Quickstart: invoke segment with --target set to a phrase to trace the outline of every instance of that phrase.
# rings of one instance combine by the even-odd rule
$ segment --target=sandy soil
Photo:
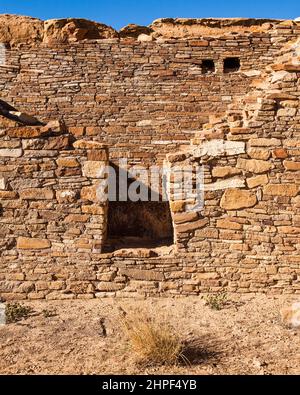
[[[287,328],[281,323],[279,311],[284,306],[288,306],[297,298],[290,296],[275,297],[257,296],[235,296],[231,297],[228,304],[220,311],[213,311],[199,298],[191,297],[180,299],[114,300],[107,299],[101,300],[42,302],[27,303],[35,312],[27,319],[15,324],[0,326],[0,374],[210,374],[300,374],[300,331]],[[144,368],[138,365],[120,324],[118,305],[127,311],[142,308],[161,321],[167,320],[181,334],[183,339],[192,343],[192,351],[189,357],[192,366],[160,367]],[[57,315],[50,317],[46,317],[42,310],[53,310]],[[107,332],[104,337],[102,321]]]

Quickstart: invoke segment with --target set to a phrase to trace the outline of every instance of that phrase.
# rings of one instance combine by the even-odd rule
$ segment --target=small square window
[[[232,57],[224,59],[224,73],[231,73],[239,71],[241,65],[240,63],[240,59],[236,57]]]
[[[210,74],[215,72],[215,64],[213,60],[211,59],[205,59],[207,60],[203,60],[202,63],[201,68],[202,66],[202,73],[205,74]]]

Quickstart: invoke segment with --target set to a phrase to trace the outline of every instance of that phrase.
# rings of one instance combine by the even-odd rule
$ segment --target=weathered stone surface
[[[285,160],[283,163],[286,170],[295,171],[299,171],[300,169],[300,162],[291,161]]]
[[[142,35],[139,35],[137,40],[140,42],[150,42],[154,40],[153,36],[145,34],[140,34]]]
[[[38,43],[42,41],[43,31],[43,21],[39,20],[39,19],[22,16],[12,15],[0,15],[0,42],[8,44],[12,46],[17,46],[22,43],[27,44]]]
[[[80,166],[80,165],[77,159],[72,157],[67,157],[65,158],[59,158],[57,161],[57,165],[61,167],[69,167],[71,168]]]
[[[181,201],[177,200],[179,201],[171,201],[170,204],[170,208],[172,212],[176,213],[181,212],[185,210],[186,202],[187,201]]]
[[[217,166],[212,169],[212,176],[218,178],[225,178],[227,177],[241,174],[242,172],[241,170],[230,166],[226,166],[222,167],[223,166]]]
[[[195,275],[195,279],[197,279],[199,281],[211,280],[220,278],[220,275],[218,273],[214,272],[205,272],[203,273],[198,273]]]
[[[232,128],[230,129],[230,133],[233,135],[246,134],[250,134],[255,132],[255,130],[250,128],[238,127],[234,128]]]
[[[91,202],[97,202],[97,191],[95,186],[92,186],[88,187],[83,187],[81,190],[81,199],[83,200],[87,200]]]
[[[53,190],[45,188],[28,188],[30,189],[25,189],[21,191],[20,192],[20,198],[24,200],[51,200],[54,198],[54,194]]]
[[[3,198],[3,200],[8,199],[16,199],[18,198],[18,194],[14,191],[1,191],[0,189],[0,197],[1,201]]]
[[[243,225],[235,221],[237,220],[234,218],[226,217],[228,218],[218,220],[217,223],[217,227],[223,229],[237,230],[241,230],[243,229]]]
[[[203,218],[203,219],[185,224],[176,226],[176,231],[179,233],[183,233],[192,231],[203,228],[204,227],[209,223],[209,220],[207,218]]]
[[[87,206],[82,206],[82,213],[86,214],[101,215],[105,215],[106,213],[106,211],[104,207],[99,205],[85,205]]]
[[[297,109],[293,108],[283,108],[278,110],[277,115],[279,117],[294,117],[296,115]]]
[[[46,239],[32,238],[19,237],[17,241],[17,248],[23,250],[35,250],[46,249],[51,247],[51,243],[50,241]]]
[[[250,160],[239,158],[237,162],[237,167],[244,170],[248,172],[251,172],[257,174],[264,173],[268,171],[272,168],[272,164],[270,162],[266,161],[259,160],[253,159]]]
[[[196,149],[193,153],[195,157],[200,157],[206,155],[216,157],[214,156],[227,155],[237,155],[245,152],[245,142],[240,142],[220,140],[212,140],[202,143],[200,147]]]
[[[150,27],[137,25],[135,24],[130,24],[126,26],[119,30],[119,34],[120,38],[132,37],[133,38],[138,38],[141,34],[150,35],[153,31]]]
[[[60,191],[57,191],[56,194],[56,199],[57,199],[59,203],[72,203],[76,201],[78,197],[78,193],[76,191],[68,190],[64,190]]]
[[[298,186],[294,184],[269,184],[264,187],[263,193],[267,195],[276,196],[284,196],[293,197],[297,196],[300,190],[300,186]]]
[[[0,149],[0,157],[10,157],[17,158],[22,156],[22,149]]]
[[[281,140],[274,138],[266,139],[268,138],[257,138],[253,139],[250,139],[249,142],[249,146],[252,147],[273,147],[280,146],[281,144]]]
[[[99,149],[103,150],[103,149],[107,148],[107,145],[95,141],[77,140],[73,145],[75,149],[86,149],[90,150]]]
[[[17,127],[8,129],[7,134],[10,137],[19,138],[17,137],[24,138],[36,138],[44,136],[48,134],[49,134],[49,130],[45,130],[42,126],[23,126],[21,127]]]
[[[0,118],[0,149],[23,149],[20,156],[0,156],[0,179],[6,179],[5,191],[0,189],[0,298],[51,299],[146,295],[184,295],[215,291],[237,292],[298,293],[300,206],[299,191],[288,187],[299,183],[296,171],[300,154],[300,146],[298,118],[300,91],[298,73],[278,68],[276,74],[268,65],[274,61],[283,65],[299,64],[299,43],[293,44],[299,32],[296,24],[262,26],[261,22],[212,20],[167,22],[174,31],[166,33],[170,40],[154,31],[135,32],[136,37],[115,37],[88,41],[91,37],[83,26],[69,20],[49,25],[49,44],[44,43],[44,22],[39,43],[44,45],[24,46],[6,51],[7,63],[0,66],[3,96],[19,109],[14,109],[0,102],[0,113],[5,116],[20,112],[37,115],[45,124],[48,116],[66,118],[72,144],[78,138],[83,139],[70,147],[68,130],[57,121],[31,128],[19,127],[15,121]],[[120,158],[128,158],[128,165],[161,166],[169,154],[172,185],[182,187],[181,182],[176,175],[176,166],[189,165],[203,168],[204,184],[214,188],[205,191],[205,202],[193,212],[196,196],[194,188],[183,197],[170,191],[170,200],[183,199],[170,204],[171,217],[166,203],[162,212],[155,203],[133,204],[130,211],[120,201],[115,207],[106,201],[100,201],[97,192],[101,181],[93,178],[96,170],[86,162],[110,162],[117,166]],[[50,241],[52,248],[17,250],[17,238],[25,235]],[[53,191],[53,198],[38,200],[39,191],[28,199],[20,199],[18,194],[31,188],[46,189]],[[119,241],[117,235],[110,240],[112,215],[125,217]],[[240,70],[223,67],[223,60],[234,55],[240,58]],[[263,193],[269,187],[269,183],[283,186],[278,195]],[[250,170],[261,171],[261,162],[249,162],[248,159],[261,161],[272,166],[261,174]],[[137,270],[133,278],[122,274],[122,270]],[[230,212],[220,206],[220,198],[228,204]],[[231,189],[237,190],[231,199],[224,199]],[[244,160],[245,168],[236,167],[238,159]],[[215,64],[205,64],[208,59],[214,60]],[[195,189],[195,175],[190,182]],[[151,248],[137,248],[143,243]],[[110,252],[103,254],[104,246]]]
[[[118,36],[117,32],[112,28],[108,26],[103,24],[90,21],[85,19],[80,19],[70,18],[68,19],[54,19],[48,20],[44,22],[43,42],[47,44],[75,42],[83,40],[92,39],[100,39],[117,38]]]
[[[121,290],[125,287],[124,284],[118,283],[106,282],[102,282],[97,285],[97,290],[101,292],[113,292]]]
[[[284,159],[288,157],[288,154],[286,150],[282,148],[278,148],[274,150],[272,154],[274,158],[279,159]]]
[[[245,180],[241,178],[229,178],[231,179],[221,180],[214,183],[208,184],[205,185],[205,190],[208,191],[214,191],[226,189],[231,188],[241,188],[245,187]]]
[[[64,222],[69,223],[84,223],[88,221],[90,217],[89,215],[74,214],[70,214],[65,218]]]
[[[261,175],[250,178],[247,179],[247,184],[250,189],[255,188],[258,186],[262,186],[268,184],[268,177],[265,173],[264,175]]]
[[[90,178],[105,178],[106,175],[108,171],[106,167],[106,162],[104,161],[86,161],[83,165],[83,170],[82,168],[83,174],[84,176]]]
[[[257,200],[256,195],[248,191],[244,190],[233,189],[229,189],[224,192],[224,193],[221,200],[220,205],[223,209],[228,210],[237,210],[245,208],[249,208],[254,206],[257,204]]]
[[[107,149],[95,149],[97,150],[89,151],[87,157],[88,161],[108,161],[108,153]]]
[[[247,153],[252,159],[263,160],[265,161],[269,159],[271,155],[271,153],[269,150],[257,148],[249,148],[247,151]]]
[[[225,33],[230,32],[239,33],[246,30],[256,32],[262,32],[266,31],[268,24],[276,21],[269,19],[254,19],[234,18],[230,19],[200,18],[196,19],[180,18],[172,19],[174,18],[162,18],[154,21],[150,26],[154,31],[155,37],[160,37],[165,39],[182,38],[194,38],[198,40],[199,37],[208,36],[219,36],[221,31]]]
[[[139,280],[154,281],[163,281],[164,277],[163,273],[157,271],[151,270],[128,269],[120,269],[120,274],[127,277],[131,279]]]
[[[193,212],[189,212],[185,213],[181,213],[175,214],[173,218],[175,223],[177,224],[181,224],[183,223],[195,221],[198,217],[198,214]]]

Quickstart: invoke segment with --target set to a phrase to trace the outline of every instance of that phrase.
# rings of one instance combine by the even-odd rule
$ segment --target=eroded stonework
[[[52,36],[60,40],[45,40],[44,23],[34,21],[27,33],[35,32],[38,43],[29,43],[21,37],[22,47],[18,51],[12,47],[8,52],[6,66],[0,66],[2,99],[11,104],[0,121],[0,294],[3,299],[57,299],[147,295],[182,295],[221,291],[240,292],[300,293],[300,256],[299,252],[300,216],[300,147],[299,130],[300,24],[290,21],[208,20],[165,20],[155,22],[147,29],[133,25],[119,33],[107,30],[113,37],[102,36],[96,41],[89,37],[87,25],[79,27],[80,22],[63,21],[53,23]],[[97,194],[97,186],[105,176],[103,170],[109,163],[116,165],[120,157],[145,166],[165,164],[171,171],[170,191],[176,182],[176,167],[195,164],[204,167],[204,208],[196,212],[189,211],[190,200],[176,201],[170,192],[169,204],[174,232],[174,245],[161,248],[145,248],[141,246],[105,252],[108,233],[108,202],[103,202]],[[240,70],[224,70],[224,62],[227,58],[239,60]],[[212,59],[216,67],[211,73],[201,66],[206,59]],[[72,33],[72,40],[61,31],[55,32],[56,27]],[[38,123],[25,117],[26,113],[33,114]],[[139,39],[140,33],[152,39]]]

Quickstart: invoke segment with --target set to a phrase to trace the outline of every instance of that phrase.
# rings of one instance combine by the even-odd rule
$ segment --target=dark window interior
[[[120,196],[117,192],[117,197],[116,201],[109,201],[108,216],[108,236],[106,245],[107,251],[112,251],[129,248],[153,248],[173,245],[174,239],[174,235],[173,226],[169,202],[163,201],[160,195],[158,201],[120,201]],[[115,166],[115,170],[119,177],[119,171],[125,172]],[[128,188],[133,180],[128,179]],[[151,189],[147,187],[149,197],[151,193]]]
[[[224,73],[231,73],[239,71],[241,65],[240,64],[240,59],[236,57],[230,57],[232,58],[228,58],[224,59]]]
[[[207,74],[214,73],[215,71],[215,64],[213,60],[211,59],[205,59],[207,60],[203,60],[201,67],[202,67],[202,72],[203,74]]]

